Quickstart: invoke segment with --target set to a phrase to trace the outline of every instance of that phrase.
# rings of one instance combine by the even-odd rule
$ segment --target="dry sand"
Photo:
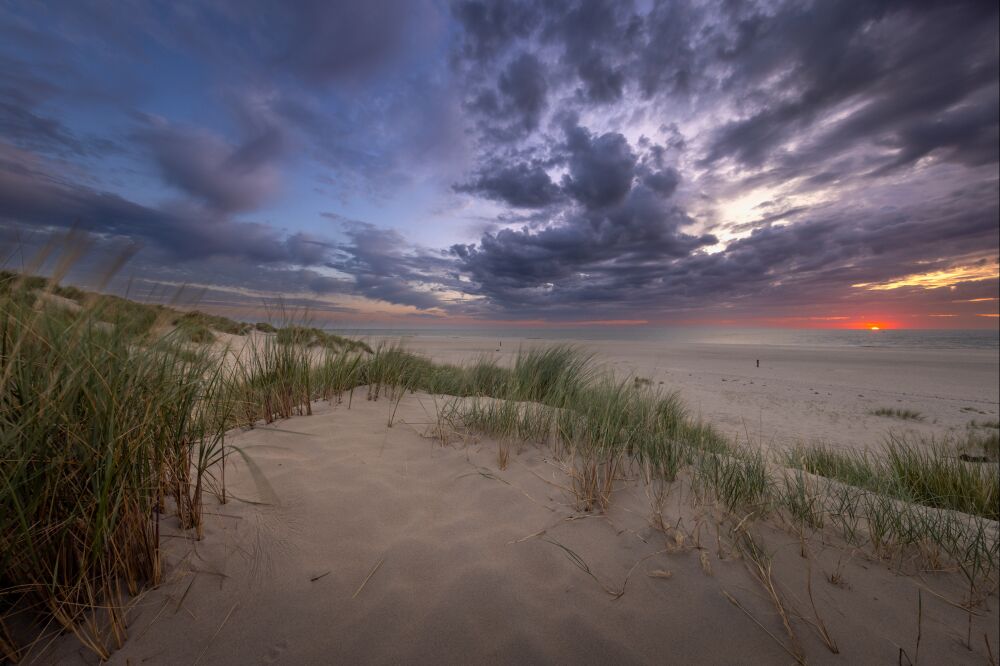
[[[731,436],[767,445],[824,444],[846,448],[877,447],[889,429],[912,431],[938,437],[965,430],[970,421],[996,421],[1000,412],[1000,357],[996,350],[962,349],[932,350],[881,348],[816,348],[799,346],[550,340],[503,338],[500,354],[495,352],[499,340],[482,337],[420,336],[402,339],[407,348],[442,362],[462,363],[484,354],[509,361],[520,347],[570,342],[591,352],[620,376],[645,377],[664,389],[678,390],[689,409]],[[881,407],[915,410],[925,416],[923,421],[908,421],[872,415],[868,412]]]
[[[236,434],[230,440],[251,463],[234,456],[226,472],[232,499],[224,506],[209,498],[205,540],[167,537],[166,581],[142,597],[130,615],[129,640],[111,659],[115,664],[538,663],[793,663],[783,625],[763,589],[732,550],[708,508],[694,509],[683,483],[677,483],[661,509],[667,531],[652,528],[653,504],[641,482],[622,483],[606,516],[577,512],[558,461],[534,446],[513,453],[507,470],[498,470],[496,442],[433,439],[435,398],[420,393],[404,397],[392,427],[387,426],[391,402],[366,402],[364,389],[357,389],[352,406],[315,403],[315,414]],[[999,645],[995,595],[973,617],[942,599],[960,600],[964,589],[957,575],[904,576],[861,554],[814,542],[803,559],[799,540],[787,530],[755,527],[768,552],[775,552],[774,578],[784,596],[794,632],[809,663],[898,663],[901,647],[910,658],[926,664],[987,662],[986,635],[995,654]],[[39,663],[94,661],[66,637],[35,657]],[[835,655],[821,642],[818,632],[796,615],[824,622],[841,652]],[[806,576],[810,576],[816,612],[807,600]],[[972,651],[963,643],[971,626]]]
[[[794,646],[764,589],[737,554],[713,508],[695,505],[682,478],[662,505],[662,529],[655,529],[652,495],[635,470],[619,486],[606,516],[578,511],[562,466],[549,452],[529,445],[513,452],[506,470],[498,469],[497,443],[488,439],[435,438],[436,406],[443,399],[421,394],[405,396],[389,428],[390,401],[367,402],[362,387],[349,405],[314,404],[314,414],[235,434],[227,441],[244,455],[232,455],[225,475],[232,498],[224,505],[209,497],[204,541],[176,533],[173,517],[165,517],[165,584],[141,596],[130,615],[129,641],[111,659],[119,664],[536,663],[793,663]],[[924,351],[580,342],[619,374],[646,377],[666,389],[678,389],[691,410],[733,435],[778,445],[820,441],[846,447],[874,446],[890,426],[938,435],[965,428],[969,421],[997,419],[997,354],[989,351]],[[995,592],[971,616],[956,606],[967,593],[963,579],[952,573],[909,575],[836,542],[811,539],[805,559],[797,536],[773,522],[753,529],[774,560],[774,576],[801,651],[809,663],[899,663],[919,656],[920,663],[989,663],[987,639],[995,656],[1000,648]],[[440,361],[461,362],[495,350],[493,339],[422,336],[405,340],[406,347]],[[93,663],[94,657],[64,636],[31,656],[35,663]],[[868,415],[874,407],[915,408],[927,417],[918,424]],[[500,361],[509,361],[518,346],[545,343],[505,338]],[[833,655],[814,625],[820,618],[840,651]]]

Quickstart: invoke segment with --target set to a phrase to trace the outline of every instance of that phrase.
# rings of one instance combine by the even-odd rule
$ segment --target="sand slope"
[[[800,346],[563,340],[595,354],[595,359],[622,377],[630,375],[649,379],[658,387],[679,391],[689,409],[732,437],[772,446],[821,443],[844,448],[878,447],[889,429],[940,437],[963,432],[971,421],[996,421],[1000,412],[1000,357],[995,349],[916,349],[844,347],[817,348]],[[475,336],[455,337],[423,335],[404,339],[405,347],[440,361],[464,363],[484,354],[508,363],[521,347],[552,344],[561,341],[503,338],[501,352],[496,354],[498,340]],[[922,421],[907,421],[870,415],[870,411],[881,407],[917,410],[925,417]]]
[[[511,663],[795,663],[769,632],[787,644],[782,623],[765,593],[718,531],[708,508],[693,509],[686,490],[676,489],[663,506],[664,523],[680,529],[663,532],[650,527],[652,505],[641,482],[624,483],[606,517],[575,511],[571,496],[558,487],[567,480],[546,452],[531,447],[512,455],[507,471],[498,471],[495,442],[442,442],[423,436],[435,422],[433,397],[417,394],[404,398],[392,428],[386,426],[390,402],[367,402],[359,388],[351,408],[315,403],[315,416],[295,418],[231,437],[253,464],[233,459],[226,472],[230,491],[237,497],[224,506],[209,499],[205,540],[167,539],[168,566],[165,584],[141,597],[130,619],[130,640],[111,659],[119,664]],[[918,590],[922,584],[953,600],[961,597],[961,581],[950,575],[926,576],[924,581],[892,573],[884,564],[813,543],[811,559],[802,559],[798,539],[782,529],[766,528],[758,535],[775,557],[775,578],[791,606],[812,619],[804,578],[810,572],[817,609],[841,651],[832,655],[805,620],[791,621],[809,663],[897,663],[900,647],[915,655]],[[983,663],[986,633],[995,651],[998,644],[995,596],[972,618],[973,652],[964,646],[968,615],[923,591],[921,663]],[[66,637],[35,657],[40,663],[93,661]],[[744,605],[755,621],[727,599],[724,591]],[[837,586],[826,578],[836,571],[843,579]]]

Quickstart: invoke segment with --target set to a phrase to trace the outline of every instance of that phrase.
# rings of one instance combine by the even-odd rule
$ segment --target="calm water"
[[[886,330],[878,331],[856,330],[778,329],[703,327],[662,327],[634,326],[622,327],[602,326],[596,327],[535,328],[391,329],[344,329],[339,332],[355,336],[419,337],[424,336],[478,336],[502,340],[511,338],[550,339],[658,341],[721,344],[743,344],[824,347],[833,346],[862,347],[888,347],[934,349],[964,348],[983,349],[1000,349],[1000,332],[987,330]]]

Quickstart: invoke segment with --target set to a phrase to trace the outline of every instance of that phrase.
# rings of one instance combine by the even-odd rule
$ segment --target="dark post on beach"
[[[759,360],[760,359],[756,360],[756,367],[760,368],[759,367]]]

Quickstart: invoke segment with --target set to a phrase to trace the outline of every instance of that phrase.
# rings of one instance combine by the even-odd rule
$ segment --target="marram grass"
[[[201,498],[219,451],[228,416],[221,395],[222,377],[209,356],[190,352],[169,336],[156,339],[142,336],[147,326],[115,319],[104,306],[71,313],[25,293],[25,285],[14,283],[0,300],[0,599],[1,608],[31,609],[55,622],[104,659],[125,637],[123,606],[126,594],[135,594],[144,585],[157,583],[160,575],[158,513],[168,501],[175,505],[184,527],[199,527]]]
[[[958,447],[941,442],[915,440],[912,436],[890,433],[882,450],[875,452],[844,451],[820,446],[796,449],[787,453],[786,463],[790,466],[908,502],[981,516],[995,521],[1000,519],[1000,476],[997,464],[988,462],[981,463],[964,461],[957,451]]]
[[[884,554],[908,547],[956,564],[974,582],[996,575],[997,554],[997,466],[964,461],[952,450],[893,436],[881,451],[865,454],[818,448],[798,448],[774,466],[758,448],[736,446],[709,425],[688,416],[676,393],[665,393],[645,382],[623,381],[598,371],[589,356],[568,345],[524,350],[505,368],[486,356],[464,366],[438,364],[390,343],[371,347],[308,328],[261,325],[235,354],[219,354],[203,343],[221,327],[243,336],[250,327],[198,314],[177,318],[177,310],[69,291],[49,281],[5,276],[0,285],[0,649],[13,659],[17,649],[3,623],[4,613],[33,612],[71,632],[103,659],[124,639],[126,598],[160,579],[158,519],[174,511],[181,526],[200,534],[203,497],[210,493],[226,500],[222,475],[227,430],[310,413],[312,400],[350,401],[356,398],[399,400],[407,390],[452,396],[440,411],[453,427],[487,433],[503,443],[497,461],[503,466],[511,442],[533,442],[554,447],[566,458],[581,509],[605,509],[631,461],[668,482],[689,469],[700,496],[716,498],[725,509],[741,517],[779,511],[811,529],[834,528],[850,543]],[[972,427],[968,446],[995,456],[995,433],[977,434]],[[45,305],[46,292],[81,303],[78,311]],[[155,333],[174,321],[178,324],[169,335]]]

